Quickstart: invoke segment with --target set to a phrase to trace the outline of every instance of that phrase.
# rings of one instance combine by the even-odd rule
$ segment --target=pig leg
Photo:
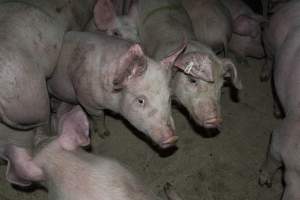
[[[289,119],[288,124],[286,127],[286,131],[281,133],[283,133],[280,139],[283,144],[282,146],[281,153],[284,165],[284,175],[285,189],[283,197],[283,200],[299,200],[300,198],[300,193],[299,189],[300,185],[300,161],[299,157],[300,149],[300,134],[299,136],[300,128],[299,123],[300,123],[299,119]]]
[[[265,63],[262,68],[261,71],[260,76],[260,80],[263,81],[268,81],[270,79],[272,72],[272,57],[271,59],[268,55],[265,62]]]
[[[182,200],[182,199],[175,191],[172,185],[168,182],[164,185],[164,191],[166,195],[168,200]]]
[[[300,174],[299,170],[291,169],[286,169],[286,171],[284,177],[285,183],[286,183],[284,192],[282,200],[299,200],[300,198],[299,185],[300,187]],[[299,166],[298,169],[300,169]]]
[[[260,170],[259,180],[259,184],[262,185],[266,185],[269,187],[271,187],[272,183],[272,179],[277,170],[282,166],[282,163],[279,150],[280,136],[279,134],[281,134],[276,130],[272,132],[271,141],[269,145],[269,149],[267,155],[267,157],[262,166]]]
[[[263,41],[265,49],[266,57],[265,63],[264,64],[261,70],[260,76],[260,80],[262,81],[266,81],[270,79],[272,73],[272,69],[273,61],[274,60],[271,52],[272,52],[271,46],[268,42],[266,38],[268,36],[264,35],[263,36]]]
[[[276,95],[273,99],[273,112],[275,117],[278,118],[282,118],[284,117],[284,113],[280,103],[277,96]]]
[[[106,125],[105,120],[105,115],[104,110],[100,115],[96,117],[97,116],[93,116],[91,117],[92,131],[94,136],[94,133],[97,133],[98,136],[103,139],[106,137],[108,137],[110,134],[110,132]]]

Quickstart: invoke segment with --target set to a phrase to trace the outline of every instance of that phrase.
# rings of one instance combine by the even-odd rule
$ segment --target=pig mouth
[[[208,119],[203,122],[203,127],[206,128],[220,128],[222,123],[222,119],[220,118],[215,117],[213,118]]]
[[[167,139],[159,143],[159,147],[163,149],[165,149],[171,147],[175,145],[178,139],[178,136],[173,136],[171,137],[170,137]]]

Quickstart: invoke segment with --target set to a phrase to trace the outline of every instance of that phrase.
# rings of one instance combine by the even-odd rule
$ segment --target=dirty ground
[[[162,187],[168,181],[175,186],[178,193],[186,200],[279,200],[282,190],[281,173],[276,175],[272,188],[260,187],[258,183],[258,170],[265,157],[270,134],[278,121],[272,115],[272,98],[269,82],[263,83],[259,82],[259,74],[263,61],[248,58],[249,66],[243,65],[238,66],[238,70],[243,83],[244,88],[239,94],[239,102],[232,101],[228,87],[223,89],[222,100],[222,111],[224,119],[223,128],[219,134],[206,133],[202,130],[195,130],[187,117],[176,109],[173,110],[177,131],[179,137],[178,148],[174,153],[158,153],[148,144],[132,133],[132,129],[117,118],[107,117],[107,123],[112,134],[105,138],[94,137],[94,153],[114,158],[125,164],[159,196],[163,196]],[[5,166],[0,166],[0,200],[39,200],[46,199],[46,194],[44,190],[23,191],[17,190],[7,183],[5,179]]]

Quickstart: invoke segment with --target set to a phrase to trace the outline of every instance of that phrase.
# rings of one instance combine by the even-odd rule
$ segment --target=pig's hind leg
[[[266,159],[263,164],[260,170],[259,179],[259,184],[262,185],[266,185],[269,187],[271,187],[273,177],[277,171],[282,165],[281,156],[280,157],[279,146],[280,138],[279,134],[281,134],[276,130],[274,130],[272,134],[270,144],[269,143],[268,151]]]

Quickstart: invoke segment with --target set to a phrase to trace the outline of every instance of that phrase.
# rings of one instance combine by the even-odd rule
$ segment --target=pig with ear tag
[[[178,102],[186,108],[192,116],[196,123],[206,128],[218,128],[221,124],[222,120],[221,116],[220,105],[221,88],[225,77],[229,76],[236,88],[241,89],[241,83],[234,64],[228,59],[224,59],[219,57],[208,47],[197,40],[193,30],[192,24],[187,14],[183,8],[176,4],[170,4],[169,1],[155,0],[149,1],[139,0],[140,7],[139,14],[141,19],[139,25],[140,40],[147,54],[151,56],[156,60],[161,60],[185,38],[187,45],[185,52],[180,55],[176,60],[174,64],[179,70],[174,70],[171,83],[172,94]]]
[[[170,55],[166,56],[159,61],[155,61],[146,56],[139,44],[130,42],[119,38],[108,36],[104,33],[69,32],[65,37],[58,65],[52,77],[48,80],[49,92],[58,99],[67,102],[75,104],[81,104],[90,115],[95,116],[100,116],[105,108],[118,113],[119,113],[138,129],[143,132],[162,148],[166,148],[175,144],[177,138],[171,112],[170,88],[169,84],[171,76],[171,68],[179,54],[185,49],[185,46],[177,50]]]

